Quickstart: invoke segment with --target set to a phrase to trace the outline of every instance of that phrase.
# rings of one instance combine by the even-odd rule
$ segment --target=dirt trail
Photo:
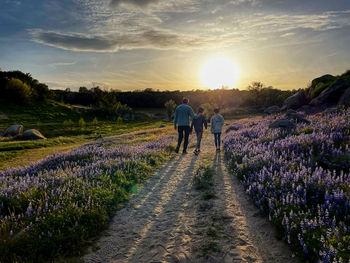
[[[274,229],[266,219],[261,217],[242,187],[237,180],[228,174],[224,162],[223,153],[215,153],[211,136],[210,135],[202,141],[202,153],[198,156],[193,155],[190,148],[187,155],[178,155],[170,161],[139,189],[138,193],[133,196],[124,208],[117,212],[112,221],[109,228],[96,244],[97,250],[92,251],[83,257],[85,262],[202,262],[297,262],[291,257],[291,253],[284,243],[276,239]],[[215,172],[213,190],[217,196],[211,201],[203,201],[201,193],[193,188],[192,181],[194,169],[204,157],[212,161]],[[218,250],[211,250],[211,244],[207,239],[209,227],[217,225],[216,242],[218,246]]]

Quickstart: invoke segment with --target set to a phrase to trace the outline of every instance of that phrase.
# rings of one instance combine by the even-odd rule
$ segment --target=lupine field
[[[280,235],[290,246],[296,255],[304,262],[350,262],[350,151],[349,147],[350,129],[350,110],[338,113],[313,115],[307,118],[312,124],[297,124],[296,130],[288,131],[277,129],[270,129],[269,125],[275,117],[269,117],[233,123],[224,139],[225,152],[229,160],[231,171],[238,176],[246,190],[262,213],[266,215],[277,227]]]
[[[160,138],[153,142],[138,146],[121,147],[110,149],[97,146],[84,146],[65,154],[56,154],[29,166],[0,171],[0,262],[37,261],[45,260],[62,255],[70,254],[78,249],[85,241],[99,233],[107,224],[109,219],[118,208],[128,197],[130,193],[137,190],[137,184],[149,176],[163,162],[170,159],[173,137],[169,136]]]

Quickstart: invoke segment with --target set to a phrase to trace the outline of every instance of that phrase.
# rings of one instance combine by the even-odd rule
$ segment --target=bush
[[[27,84],[18,79],[14,78],[12,78],[12,79],[8,81],[5,87],[5,97],[15,104],[20,104],[24,103],[25,104],[29,104],[31,100],[32,92],[32,91],[31,87]]]
[[[78,124],[80,128],[84,128],[86,125],[86,123],[83,118],[80,118],[78,122]]]

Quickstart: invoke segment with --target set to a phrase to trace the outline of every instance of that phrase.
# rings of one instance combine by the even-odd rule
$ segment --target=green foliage
[[[69,120],[65,120],[63,121],[63,125],[65,128],[70,127],[74,125],[74,123],[70,118]]]
[[[85,120],[82,118],[80,118],[78,122],[78,124],[81,129],[85,128],[86,124]]]
[[[214,172],[211,166],[209,165],[201,165],[196,171],[195,175],[193,179],[193,183],[196,189],[199,190],[203,191],[202,195],[202,199],[207,200],[211,199],[215,197],[215,194],[213,190],[213,180]]]
[[[218,104],[212,103],[214,104],[210,103],[203,103],[205,104],[201,104],[200,107],[202,107],[204,110],[204,114],[207,120],[209,120],[214,113],[214,109],[219,107],[216,105]]]
[[[323,91],[335,82],[333,79],[332,81],[328,81],[323,83],[321,82],[317,84],[316,85],[314,89],[312,91],[310,96],[311,98],[315,98],[323,92],[321,91]]]
[[[97,126],[98,125],[98,121],[97,117],[95,117],[92,122],[92,125]]]
[[[119,116],[116,121],[117,124],[119,124],[123,123],[123,119]]]
[[[303,129],[296,131],[295,130],[295,135],[306,134],[312,134],[314,132],[314,128],[312,127],[304,127]]]
[[[174,100],[171,99],[167,101],[164,105],[166,109],[167,115],[169,120],[171,120],[172,114],[173,114],[176,107],[176,104]]]
[[[5,91],[8,99],[17,104],[22,104],[20,103],[29,104],[32,95],[32,91],[31,87],[27,84],[22,82],[21,80],[16,78],[13,78],[7,82],[5,87]]]

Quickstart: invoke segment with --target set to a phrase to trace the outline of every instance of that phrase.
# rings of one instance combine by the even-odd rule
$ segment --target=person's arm
[[[194,121],[194,119],[192,119],[192,121],[190,129],[191,133],[193,131]]]
[[[206,130],[207,128],[207,121],[205,116],[203,116],[203,120],[205,128]]]
[[[178,116],[177,112],[177,108],[175,109],[174,120],[174,128],[176,131],[177,125],[178,119],[177,121]]]
[[[191,116],[192,120],[195,118],[195,115],[192,108],[189,106],[189,115]]]

